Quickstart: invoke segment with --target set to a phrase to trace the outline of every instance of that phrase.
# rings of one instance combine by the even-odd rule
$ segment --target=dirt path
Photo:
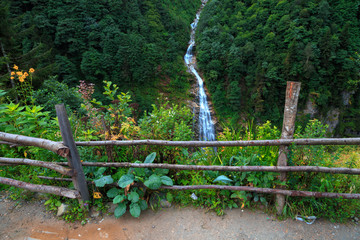
[[[70,224],[58,219],[51,214],[46,212],[43,204],[39,201],[34,201],[30,203],[11,201],[0,196],[0,240],[34,240],[38,239],[45,240],[80,240],[84,239],[88,240],[109,239],[114,240],[133,239],[137,240],[188,239],[194,240],[203,239],[215,240],[222,239],[336,239],[360,239],[360,226],[355,224],[335,224],[320,219],[311,225],[291,219],[281,221],[260,211],[240,210],[228,210],[225,216],[220,217],[212,212],[207,212],[203,209],[183,208],[174,207],[154,212],[147,209],[138,220],[128,215],[116,220],[113,216],[101,216],[96,219],[92,219],[84,226],[78,223]]]

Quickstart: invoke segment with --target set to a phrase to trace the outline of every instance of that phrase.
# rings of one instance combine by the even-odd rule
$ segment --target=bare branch
[[[179,190],[183,191],[186,190],[210,189],[215,189],[235,191],[244,191],[261,193],[272,194],[280,194],[289,196],[312,197],[320,198],[324,197],[329,198],[333,198],[356,199],[360,199],[360,194],[335,193],[320,192],[298,191],[286,190],[280,189],[264,188],[260,188],[244,186],[235,186],[213,185],[200,185],[184,186],[180,186],[174,185],[176,186],[161,186],[160,189]],[[64,181],[72,181],[68,178],[57,178],[38,176],[40,178],[49,180]],[[111,184],[115,186],[117,184]]]
[[[8,178],[0,177],[0,183],[17,187],[31,191],[36,192],[48,193],[69,198],[75,199],[79,199],[80,198],[80,194],[78,191],[72,190],[66,188],[60,187],[33,184],[20,181]]]
[[[286,190],[280,189],[264,188],[260,188],[244,186],[233,186],[213,185],[195,185],[191,186],[161,186],[160,189],[183,190],[208,189],[216,189],[236,191],[244,191],[262,193],[276,194],[280,194],[290,196],[304,197],[327,198],[333,198],[356,199],[360,199],[360,194],[337,193],[318,192],[300,191]]]
[[[49,150],[63,157],[67,157],[69,154],[69,150],[66,146],[59,142],[55,142],[50,140],[44,139],[25,136],[14,134],[7,133],[3,132],[0,132],[0,140],[17,144],[24,145],[39,147]]]
[[[111,167],[117,167],[150,168],[161,168],[165,169],[188,170],[193,170],[200,171],[198,170],[215,171],[223,171],[246,172],[258,172],[262,171],[267,172],[318,172],[338,174],[347,174],[360,175],[360,169],[350,168],[333,168],[313,166],[221,166],[191,165],[169,164],[161,164],[153,163],[149,164],[141,163],[133,163],[125,162],[117,163],[95,162],[82,162],[83,166]],[[63,162],[57,164],[64,165],[68,165],[68,163]]]
[[[74,175],[74,171],[72,169],[66,168],[62,166],[55,163],[41,161],[28,159],[22,158],[6,158],[0,157],[0,162],[14,165],[27,165],[43,167],[56,171],[63,175],[69,176],[73,176]]]
[[[15,144],[10,142],[4,141],[0,141],[0,144],[3,144],[10,145],[10,147],[24,146],[25,145]]]
[[[76,146],[109,146],[114,145],[118,146],[143,145],[154,145],[171,146],[194,147],[218,147],[225,146],[223,147],[252,146],[272,146],[289,145],[293,144],[298,145],[360,145],[360,138],[323,138],[319,139],[288,139],[266,140],[235,141],[178,141],[156,140],[136,140],[114,141],[94,141],[76,142]]]

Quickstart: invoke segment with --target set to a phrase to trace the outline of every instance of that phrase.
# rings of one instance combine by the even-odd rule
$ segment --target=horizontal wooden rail
[[[51,151],[63,157],[67,157],[69,154],[69,150],[63,143],[59,142],[57,142],[45,139],[31,137],[14,134],[7,133],[3,132],[0,132],[0,140],[14,144],[30,146],[33,146],[43,148]]]
[[[333,198],[356,199],[360,199],[360,194],[338,193],[317,192],[303,191],[286,190],[282,189],[264,188],[260,188],[244,186],[235,186],[213,185],[193,185],[191,186],[161,186],[160,189],[183,190],[187,190],[210,189],[216,189],[236,191],[244,191],[261,193],[278,194],[282,194],[288,196],[306,197],[325,198]]]
[[[76,142],[76,146],[120,146],[143,145],[152,145],[171,146],[194,147],[220,147],[253,146],[270,146],[289,145],[293,144],[298,145],[360,145],[360,138],[323,138],[319,139],[288,139],[266,140],[227,141],[177,141],[155,140],[134,140],[114,141],[86,141]]]
[[[0,144],[3,144],[10,145],[10,147],[24,146],[25,145],[17,144],[5,141],[0,141]]]
[[[78,191],[74,190],[66,189],[68,188],[59,187],[44,185],[40,185],[28,183],[8,178],[0,177],[0,184],[4,184],[13,186],[28,190],[30,191],[37,192],[47,193],[74,199],[76,198],[78,199],[80,198],[80,194]]]
[[[258,172],[262,171],[267,172],[317,172],[339,174],[347,174],[360,175],[360,169],[350,168],[333,168],[313,166],[221,166],[191,165],[169,164],[159,164],[153,163],[149,164],[141,163],[132,163],[126,162],[116,163],[94,162],[82,162],[83,167],[84,166],[109,167],[124,167],[131,168],[129,167],[138,168],[161,168],[165,169],[188,170],[195,170],[218,171],[222,171],[245,172]],[[64,165],[69,165],[66,162],[59,163],[57,164]]]
[[[74,171],[73,170],[62,166],[55,163],[28,159],[24,158],[8,158],[0,157],[0,163],[5,163],[13,165],[28,165],[42,167],[48,168],[58,172],[63,175],[69,176],[73,176],[74,175]]]
[[[320,192],[300,191],[286,190],[282,189],[266,188],[260,188],[245,186],[235,186],[213,185],[203,185],[181,186],[176,185],[174,186],[161,186],[160,189],[181,190],[181,191],[188,190],[211,189],[215,189],[235,191],[244,191],[261,193],[272,194],[281,194],[289,196],[310,197],[323,198],[321,197],[332,198],[356,199],[360,199],[360,194],[335,193]],[[39,178],[48,180],[61,181],[71,181],[71,178],[60,178],[50,177],[38,176]],[[114,182],[111,186],[117,186]],[[88,183],[93,183],[92,181]]]

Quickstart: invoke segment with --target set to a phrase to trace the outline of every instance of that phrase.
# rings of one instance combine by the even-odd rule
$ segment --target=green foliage
[[[139,124],[140,130],[139,135],[141,139],[152,139],[180,141],[187,141],[192,140],[194,136],[193,127],[193,115],[189,107],[180,107],[174,104],[171,107],[167,102],[158,107],[153,104],[153,111],[149,114],[145,113],[143,117],[139,120]],[[156,151],[160,157],[160,161],[169,163],[174,162],[180,148],[168,147],[151,147],[151,151]]]
[[[139,217],[141,212],[142,211],[148,208],[148,204],[145,199],[147,195],[149,195],[152,190],[157,190],[163,185],[172,186],[173,182],[172,179],[164,175],[170,172],[166,169],[159,169],[151,170],[146,168],[144,169],[140,169],[130,168],[127,174],[122,175],[117,184],[121,189],[113,187],[107,191],[106,196],[113,200],[113,204],[117,204],[114,214],[116,218],[118,218],[125,214],[128,207],[130,214],[134,217]],[[107,184],[113,183],[113,180],[111,176],[104,176],[100,173],[98,177],[94,182],[97,187],[103,187]],[[152,163],[156,157],[156,153],[152,153],[146,157],[144,163]],[[142,163],[138,161],[135,163]]]
[[[67,85],[56,80],[56,77],[52,77],[44,81],[41,88],[34,92],[33,97],[35,100],[35,104],[40,105],[45,109],[43,110],[50,112],[53,117],[55,116],[55,105],[58,104],[64,103],[64,105],[72,111],[78,111],[82,102],[81,97],[76,88],[71,88]]]
[[[321,115],[325,116],[330,107],[340,108],[348,122],[354,122],[359,118],[359,114],[349,113],[346,109],[360,109],[359,105],[354,99],[358,99],[359,91],[356,87],[359,77],[359,64],[357,52],[360,48],[358,7],[356,1],[258,1],[212,0],[207,3],[201,15],[196,38],[197,46],[197,58],[199,67],[204,74],[218,116],[223,120],[235,117],[239,120],[241,116],[248,115],[262,122],[269,120],[279,126],[281,122],[286,81],[298,81],[302,83],[300,95],[299,109],[303,109],[311,93],[317,93],[314,102]],[[342,95],[346,91],[352,91],[352,105],[343,104]],[[360,132],[356,127],[347,125],[346,128],[355,133]],[[345,128],[338,129],[338,134],[345,134]]]
[[[284,210],[287,215],[292,216],[297,214],[306,215],[315,215],[318,217],[325,217],[335,221],[343,221],[358,215],[358,209],[360,205],[358,201],[342,199],[310,198],[294,198],[288,197],[289,204]],[[313,173],[288,173],[288,188],[306,191],[331,192],[353,192],[360,187],[357,177],[350,175]],[[321,146],[292,146],[289,158],[289,165],[296,166],[314,166],[331,167],[346,167],[353,168],[359,165],[359,159],[351,158],[344,161],[340,158],[343,150],[339,150],[319,145]],[[298,138],[321,138],[326,136],[327,126],[322,124],[317,120],[313,120],[308,123],[304,130],[298,129],[295,135]]]
[[[100,86],[104,78],[122,87],[123,91],[132,91],[137,93],[134,98],[141,106],[142,110],[147,109],[155,100],[158,95],[158,88],[163,77],[171,77],[172,89],[188,85],[184,68],[183,61],[179,61],[185,52],[189,37],[190,25],[199,6],[202,1],[162,0],[140,1],[103,1],[97,2],[81,1],[69,3],[54,1],[19,1],[15,2],[6,0],[0,7],[1,30],[0,39],[9,58],[1,58],[0,73],[1,80],[10,88],[9,78],[1,76],[7,74],[6,63],[12,63],[15,59],[21,67],[35,67],[38,73],[34,76],[35,88],[41,86],[42,82],[52,75],[57,75],[59,80],[70,86],[75,86],[80,78]],[[96,94],[101,96],[100,88],[96,87]],[[148,104],[144,108],[143,102]],[[179,74],[179,68],[183,73]]]
[[[57,212],[58,207],[62,206],[61,205],[61,201],[60,201],[58,196],[52,196],[43,204],[46,206],[46,210],[55,212],[56,210]]]

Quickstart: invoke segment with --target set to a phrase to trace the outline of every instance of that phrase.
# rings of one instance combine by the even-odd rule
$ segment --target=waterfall
[[[200,18],[200,13],[207,1],[208,0],[203,0],[202,5],[195,18],[193,23],[191,23],[191,28],[192,28],[190,37],[189,46],[186,53],[184,57],[185,64],[187,65],[189,71],[196,77],[198,84],[199,90],[198,94],[199,98],[200,113],[199,114],[199,139],[205,141],[215,141],[215,132],[214,125],[212,121],[206,94],[205,92],[203,79],[201,78],[199,74],[195,68],[196,62],[196,56],[194,56],[195,37],[195,33],[198,22]]]

